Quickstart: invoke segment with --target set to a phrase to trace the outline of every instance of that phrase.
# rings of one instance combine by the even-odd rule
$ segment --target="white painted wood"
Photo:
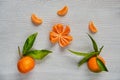
[[[119,64],[120,56],[120,0],[0,0],[0,80],[120,80],[120,62]],[[106,60],[106,64],[109,70],[109,72],[95,73],[90,72],[87,68],[86,64],[82,65],[79,69],[77,66],[77,62],[83,58],[72,54],[65,49],[72,49],[78,51],[88,51],[92,50],[91,43],[86,33],[89,33],[88,28],[88,21],[93,20],[98,29],[99,30],[97,34],[91,34],[96,40],[100,46],[104,45],[105,46],[101,54],[105,59]],[[42,61],[37,61],[36,66],[33,71],[27,74],[20,74],[17,69],[16,65],[19,58],[17,50],[18,45],[22,48],[24,42],[27,36],[33,33],[38,32],[39,34],[35,43],[34,48],[39,49],[48,49],[53,51],[53,53],[51,54]],[[70,25],[71,29],[71,34],[74,38],[74,39],[71,45],[64,49],[61,49],[57,44],[53,47],[49,41],[49,32],[54,24],[58,24],[56,23],[62,23],[65,25]],[[32,24],[30,18],[32,13],[34,13],[40,17],[44,19],[43,24],[37,27]],[[59,9],[63,7],[64,5],[68,5],[69,7],[69,11],[67,15],[63,17],[59,17],[56,13]]]

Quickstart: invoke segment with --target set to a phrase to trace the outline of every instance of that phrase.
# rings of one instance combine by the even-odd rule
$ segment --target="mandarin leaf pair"
[[[20,54],[21,58],[23,56],[29,56],[35,59],[40,60],[42,59],[50,53],[53,51],[45,50],[31,50],[32,47],[34,43],[38,33],[33,33],[35,34],[31,34],[26,40],[23,47],[22,54]],[[21,53],[20,50],[19,46],[18,49],[19,53]]]

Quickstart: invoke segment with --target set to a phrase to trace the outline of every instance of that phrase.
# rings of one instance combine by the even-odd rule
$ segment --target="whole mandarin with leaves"
[[[97,72],[95,73],[100,72],[102,71],[97,63],[97,58],[100,59],[105,65],[105,63],[104,59],[100,56],[94,56],[90,58],[87,63],[88,68],[93,72]]]
[[[99,50],[96,42],[92,37],[92,35],[91,37],[88,33],[89,38],[91,39],[94,51],[86,53],[87,52],[83,53],[85,52],[78,52],[70,50],[68,50],[74,54],[81,56],[85,56],[84,57],[83,59],[79,61],[78,66],[80,66],[84,63],[87,62],[87,65],[90,71],[91,70],[93,72],[97,72],[95,73],[99,72],[104,71],[108,72],[108,70],[106,66],[105,65],[105,61],[104,60],[100,55],[101,52],[104,46],[102,46]]]
[[[18,67],[19,72],[24,73],[30,72],[35,66],[35,60],[41,60],[50,53],[53,52],[45,49],[39,50],[35,50],[37,49],[31,50],[31,49],[35,41],[36,37],[38,33],[33,33],[35,34],[31,34],[26,40],[23,47],[22,52],[21,51],[19,45],[18,47],[18,51],[20,58],[17,64],[17,69]]]
[[[19,60],[17,64],[18,70],[22,73],[26,73],[30,71],[34,68],[35,64],[35,63],[34,59],[28,56],[24,56],[26,57],[23,57]]]

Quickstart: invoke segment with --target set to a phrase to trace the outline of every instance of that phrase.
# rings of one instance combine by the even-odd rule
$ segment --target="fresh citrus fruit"
[[[105,63],[104,59],[100,56],[96,56],[98,57],[95,56],[93,57],[92,57],[88,60],[87,64],[89,69],[93,72],[101,72],[101,69],[99,68],[99,64],[98,66],[96,59],[97,60],[96,58],[100,59],[104,64],[105,64]]]
[[[98,31],[96,26],[95,25],[93,21],[90,21],[89,24],[89,29],[92,33],[96,33]]]
[[[28,56],[24,56],[26,57],[23,57],[19,60],[17,64],[18,70],[22,73],[26,73],[30,71],[34,68],[35,64],[35,63],[34,59]]]
[[[33,14],[32,13],[31,20],[35,25],[39,25],[43,23],[41,22],[43,22],[41,18],[37,17],[37,15]]]
[[[65,16],[67,14],[68,10],[68,6],[64,6],[63,8],[57,11],[57,14],[60,16]]]

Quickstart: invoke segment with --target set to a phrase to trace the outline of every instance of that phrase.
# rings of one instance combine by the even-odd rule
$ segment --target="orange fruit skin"
[[[101,72],[101,71],[97,63],[96,58],[99,58],[105,65],[105,63],[104,59],[100,56],[96,56],[98,57],[94,56],[90,58],[87,63],[89,70],[93,71],[91,72],[97,72],[95,73],[100,72]]]
[[[24,73],[26,73],[30,71],[34,68],[35,64],[35,63],[34,59],[28,56],[24,56],[26,57],[22,57],[18,62],[17,65],[19,72]]]

